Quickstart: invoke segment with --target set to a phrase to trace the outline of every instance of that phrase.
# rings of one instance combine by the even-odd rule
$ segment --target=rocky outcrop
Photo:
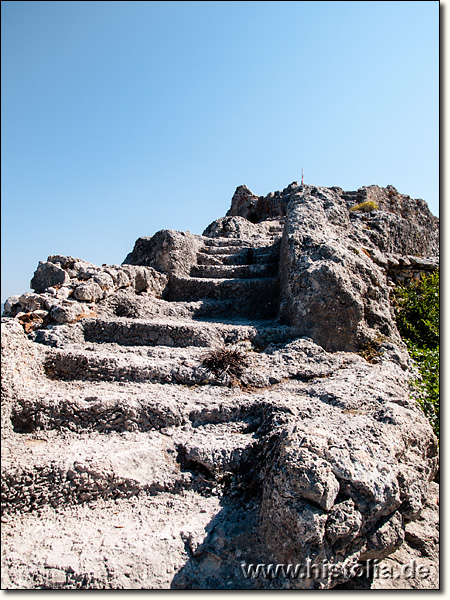
[[[430,211],[426,203],[420,199],[413,199],[409,196],[401,194],[390,184],[385,189],[375,185],[365,186],[356,191],[344,192],[340,187],[320,188],[315,186],[299,185],[295,181],[282,191],[272,192],[265,196],[256,196],[245,186],[239,186],[234,194],[228,216],[240,216],[253,223],[260,223],[268,219],[278,218],[286,216],[290,210],[289,203],[296,197],[307,197],[311,200],[323,198],[321,205],[326,212],[328,221],[343,226],[348,221],[347,216],[351,221],[358,238],[371,240],[376,247],[383,252],[403,255],[432,256],[439,254],[439,221]],[[371,201],[377,209],[372,211],[354,210],[357,206]],[[340,209],[344,207],[348,209],[348,215]]]
[[[351,234],[354,229],[350,221],[350,214],[347,207],[333,191],[312,189],[305,192],[299,189],[292,198],[282,246],[281,297],[280,317],[284,321],[298,325],[304,335],[310,336],[321,345],[331,350],[355,350],[377,334],[395,338],[395,328],[389,307],[389,291],[385,272],[371,259],[369,250],[363,251],[365,246],[373,246],[369,240],[357,240]]]
[[[177,275],[188,275],[190,268],[196,257],[199,248],[202,244],[198,236],[187,232],[181,232],[170,230],[163,230],[150,237],[141,237],[136,242],[133,251],[127,255],[123,264],[151,266],[163,273]]]
[[[355,579],[355,570],[368,561],[397,561],[413,556],[436,568],[438,539],[430,505],[437,492],[433,482],[438,468],[438,445],[431,427],[411,395],[412,364],[397,331],[389,303],[389,292],[394,283],[438,267],[436,221],[423,203],[373,185],[356,192],[294,185],[261,199],[242,186],[236,192],[229,215],[211,223],[202,236],[165,230],[138,240],[122,265],[98,267],[76,258],[54,255],[39,265],[33,280],[34,291],[7,299],[2,325],[3,393],[2,424],[3,587],[9,589],[321,589],[337,587],[380,587],[370,571]],[[211,372],[204,359],[223,347],[245,357],[237,377],[227,364]],[[437,587],[436,569],[430,579],[405,581],[405,587]],[[370,199],[380,208],[369,213],[349,209]],[[400,234],[423,236],[416,252]],[[313,574],[302,570],[316,564]]]
[[[68,256],[52,255],[44,262],[40,262],[30,284],[34,292],[27,292],[19,296],[11,296],[5,303],[4,315],[14,317],[23,323],[27,333],[54,324],[75,323],[81,319],[96,316],[98,304],[101,300],[109,298],[122,290],[129,291],[132,295],[143,294],[158,299],[163,295],[168,282],[167,276],[151,267],[124,265],[116,265],[99,267],[85,261]]]
[[[420,199],[413,199],[406,195],[400,194],[392,185],[383,188],[374,185],[361,188],[355,193],[342,193],[342,197],[346,201],[348,206],[368,202],[374,202],[379,209],[368,213],[361,213],[361,211],[351,211],[351,218],[355,227],[361,232],[361,224],[364,232],[377,248],[385,253],[396,253],[402,255],[427,256],[434,256],[439,254],[439,221],[430,211],[426,203]]]
[[[43,292],[51,287],[59,287],[70,284],[70,278],[65,270],[60,267],[60,266],[49,261],[40,262],[38,267],[31,281],[30,286],[37,292]]]
[[[230,209],[226,216],[240,216],[245,218],[252,223],[259,223],[269,219],[284,217],[287,213],[292,191],[298,188],[297,182],[293,182],[290,186],[281,192],[270,192],[266,197],[254,195],[245,185],[237,188],[233,196]]]

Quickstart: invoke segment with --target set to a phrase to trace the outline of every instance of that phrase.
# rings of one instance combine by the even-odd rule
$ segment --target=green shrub
[[[422,276],[420,280],[414,280],[409,285],[396,287],[393,299],[398,330],[408,346],[409,353],[415,362],[420,373],[420,378],[414,383],[420,393],[418,402],[429,419],[437,436],[439,437],[439,411],[440,407],[439,394],[439,324],[440,320],[439,297],[439,269],[430,274]]]
[[[426,416],[427,416],[437,436],[439,437],[440,404],[439,379],[439,348],[433,350],[427,349],[421,349],[411,346],[409,352],[418,365],[422,378],[414,383],[420,393],[418,402]]]
[[[350,208],[350,211],[355,211],[370,212],[378,209],[378,204],[375,202],[371,200],[367,200],[354,206]]]
[[[420,347],[434,349],[439,348],[439,269],[428,275],[423,275],[420,280],[413,280],[408,286],[398,286],[395,293],[395,302],[397,326],[402,337]]]

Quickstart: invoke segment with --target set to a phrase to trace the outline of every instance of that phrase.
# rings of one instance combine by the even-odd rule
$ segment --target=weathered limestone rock
[[[19,322],[14,319],[2,319],[1,330],[1,352],[2,359],[1,382],[1,422],[2,436],[9,435],[12,431],[11,413],[13,404],[17,398],[24,394],[25,387],[33,392],[42,374],[42,349],[28,340]]]
[[[201,244],[199,237],[186,231],[187,233],[170,230],[163,230],[150,237],[141,237],[136,242],[133,251],[128,255],[124,261],[123,265],[137,265],[150,266],[157,270],[167,274],[184,275],[188,275],[192,264],[195,262],[197,252]]]
[[[168,281],[168,277],[162,273],[158,272],[154,268],[150,267],[131,265],[122,265],[122,271],[128,275],[130,281],[136,293],[144,291],[156,298],[161,298],[166,288]]]
[[[4,314],[6,315],[10,315],[14,309],[15,307],[19,307],[20,305],[19,298],[21,297],[17,295],[12,295],[5,301],[4,306]]]
[[[34,311],[26,313],[19,313],[15,316],[23,326],[25,333],[30,333],[45,326],[48,322],[48,318],[49,314],[48,311],[38,309]]]
[[[350,544],[358,535],[361,529],[363,519],[362,514],[357,510],[353,500],[345,500],[342,502],[336,503],[332,508],[327,519],[326,528],[326,536],[333,548],[340,549]]]
[[[250,217],[255,213],[256,207],[259,197],[253,194],[247,186],[243,185],[237,187],[231,202],[231,207],[226,216],[241,216],[252,222],[257,222]]]
[[[420,199],[413,199],[406,195],[399,194],[393,186],[383,188],[374,185],[360,188],[357,193],[358,198],[357,202],[372,201],[378,205],[378,210],[370,213],[351,212],[351,220],[362,221],[365,233],[377,248],[385,253],[397,253],[403,255],[411,255],[428,257],[439,254],[439,219],[431,213],[426,203]],[[353,199],[348,204],[353,204]]]
[[[79,285],[75,288],[74,295],[77,300],[85,302],[96,302],[100,300],[104,297],[104,292],[100,286],[92,279],[88,281]]]
[[[208,226],[203,233],[204,236],[211,237],[238,238],[250,238],[258,235],[259,229],[246,218],[238,216],[229,216],[227,217],[223,217],[215,221]]]
[[[321,589],[353,587],[384,588],[370,570],[355,578],[360,561],[382,561],[380,565],[396,565],[413,557],[430,566],[430,579],[390,580],[384,587],[437,589],[438,542],[435,477],[439,467],[436,437],[408,387],[414,369],[395,325],[388,295],[394,283],[438,268],[437,222],[422,201],[399,195],[394,188],[371,186],[354,192],[294,184],[261,198],[242,185],[235,193],[229,215],[212,223],[202,236],[166,230],[138,240],[123,264],[97,266],[73,257],[53,255],[35,271],[39,289],[9,299],[2,322],[2,482],[3,588],[12,589]],[[225,363],[212,372],[204,359],[224,347],[246,357],[239,376]],[[316,572],[293,577],[285,568],[316,564]],[[279,572],[250,574],[249,565],[281,565]],[[368,212],[350,209],[369,199],[379,207]]]
[[[57,290],[55,290],[55,297],[61,300],[65,300],[69,298],[73,293],[74,290],[73,290],[72,286],[68,287],[64,286]],[[49,292],[52,288],[49,288],[47,291]]]
[[[68,300],[69,301],[63,301],[60,305],[56,305],[51,309],[50,314],[51,318],[57,323],[74,323],[83,318],[94,316],[95,314],[91,308],[86,306],[86,304],[81,304],[77,302]]]
[[[66,271],[60,267],[58,265],[48,261],[43,262],[41,261],[30,283],[30,287],[37,292],[44,292],[47,288],[57,286],[62,286],[70,283],[70,278]]]
[[[106,294],[114,292],[116,288],[114,281],[111,275],[106,272],[102,271],[93,273],[92,278],[93,280]]]
[[[348,396],[338,398],[330,391],[336,388],[325,382],[322,393],[328,390],[329,396],[321,395],[330,408],[311,406],[307,413],[303,404],[298,405],[300,420],[297,415],[287,417],[272,432],[272,445],[263,480],[264,491],[261,507],[260,533],[270,551],[266,562],[304,564],[313,555],[315,563],[337,561],[340,555],[360,561],[387,556],[400,546],[404,538],[402,515],[409,515],[408,502],[403,503],[406,496],[423,507],[427,494],[428,482],[433,476],[435,467],[431,461],[428,477],[423,480],[416,469],[414,479],[423,481],[423,487],[416,490],[412,478],[407,483],[402,473],[407,464],[412,465],[409,458],[398,460],[399,453],[410,452],[415,442],[404,438],[406,431],[403,427],[409,422],[411,431],[417,431],[414,420],[421,417],[411,402],[406,410],[399,404],[400,398],[393,397],[391,402],[379,404],[376,391],[362,385],[354,388],[360,403],[357,409]],[[395,381],[395,371],[387,362],[379,369],[380,385],[383,378],[388,377]],[[309,585],[304,581],[299,581],[292,585],[302,588]],[[341,380],[337,388],[344,392],[347,384]],[[401,394],[401,385],[397,386],[390,393]],[[427,424],[425,435],[432,439],[431,432]],[[319,582],[321,587],[328,587],[326,580]],[[331,495],[326,498],[323,493],[324,488]],[[360,369],[354,364],[353,373]],[[310,389],[309,398],[316,394]],[[381,394],[388,397],[385,389]],[[401,370],[397,367],[399,379]]]
[[[86,267],[93,266],[89,262],[70,256],[60,255],[54,254],[56,255],[50,255],[47,260],[52,263],[61,267],[66,270],[73,270],[78,271]]]
[[[105,269],[105,273],[109,274],[111,277],[117,290],[131,286],[130,278],[127,272],[123,268],[107,267]]]
[[[231,203],[231,207],[226,216],[239,216],[244,217],[253,223],[258,223],[270,218],[284,217],[287,213],[287,209],[290,198],[291,191],[298,186],[297,182],[293,182],[290,186],[281,192],[269,193],[266,197],[254,195],[245,185],[237,187]]]
[[[389,307],[389,289],[382,254],[392,242],[392,230],[386,227],[375,236],[354,228],[354,212],[349,211],[345,198],[332,189],[304,186],[292,190],[281,253],[281,294],[280,319],[299,327],[303,334],[311,337],[319,344],[331,350],[346,349],[356,349],[378,336],[394,339],[398,337]],[[376,216],[366,217],[373,224],[369,232],[375,231],[375,224],[391,222],[393,217],[406,236],[414,230],[419,237],[423,228],[421,221],[417,224],[399,216],[375,211]],[[434,248],[436,231],[433,224],[431,231],[424,235],[421,248]]]
[[[333,473],[329,464],[321,458],[307,450],[298,449],[295,441],[290,440],[288,448],[284,447],[279,456],[279,467],[274,467],[273,485],[278,489],[283,490],[282,497],[307,500],[327,511],[333,506],[339,491],[339,483]]]
[[[18,300],[21,305],[22,309],[29,312],[38,310],[43,307],[45,302],[44,297],[38,294],[34,294],[30,292],[28,292],[21,295]]]
[[[26,292],[20,296],[11,297],[5,304],[4,315],[18,318],[22,323],[26,333],[31,333],[53,323],[76,323],[78,320],[96,315],[92,305],[97,305],[104,299],[112,297],[123,288],[132,291],[132,302],[138,302],[135,295],[144,293],[151,298],[160,298],[164,294],[168,284],[168,276],[148,266],[125,265],[121,266],[104,266],[100,267],[71,256],[51,255],[45,263],[40,263],[33,280],[43,292],[39,293]],[[114,304],[114,297],[109,302]]]
[[[417,519],[405,524],[405,539],[401,546],[393,553],[380,562],[371,564],[368,568],[359,569],[360,575],[339,586],[338,589],[351,589],[355,590],[376,589],[439,589],[439,566],[438,562],[439,550],[439,485],[435,483],[430,483],[428,496],[424,507]]]

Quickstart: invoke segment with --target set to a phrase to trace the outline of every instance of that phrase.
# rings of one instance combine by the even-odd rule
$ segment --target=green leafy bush
[[[424,276],[419,280],[412,281],[408,286],[397,286],[393,299],[396,316],[397,326],[402,337],[406,343],[411,356],[416,363],[420,373],[420,379],[415,382],[419,392],[419,398],[418,402],[429,419],[437,436],[439,436],[439,326],[440,319],[439,300],[439,270],[435,270],[432,274]]]
[[[354,206],[350,208],[350,211],[355,211],[370,212],[378,209],[378,204],[375,202],[371,200],[367,200]]]

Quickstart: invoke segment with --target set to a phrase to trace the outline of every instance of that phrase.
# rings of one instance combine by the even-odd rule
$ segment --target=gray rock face
[[[128,276],[131,285],[136,293],[144,292],[144,291],[154,297],[159,298],[163,295],[168,282],[167,277],[163,274],[150,267],[139,266],[123,265],[120,271],[116,277],[120,278],[120,273]]]
[[[12,313],[15,308],[16,307],[21,308],[19,300],[20,296],[16,295],[12,295],[5,301],[4,308],[5,313],[10,314]]]
[[[239,216],[244,217],[254,224],[272,218],[284,217],[287,213],[291,192],[298,187],[297,182],[293,182],[290,186],[281,192],[269,193],[266,197],[254,195],[245,185],[237,188],[231,202],[231,207],[226,216]]]
[[[123,264],[99,267],[76,258],[53,254],[37,268],[38,291],[9,299],[2,322],[2,483],[3,587],[7,589],[219,589],[438,588],[438,537],[436,517],[438,450],[433,430],[411,395],[412,364],[395,327],[388,296],[392,284],[438,267],[436,222],[424,204],[375,185],[353,192],[293,184],[283,191],[257,198],[244,185],[236,191],[229,215],[212,223],[201,236],[167,230],[138,240]],[[375,561],[389,569],[413,558],[429,567],[431,576],[381,580],[369,569],[355,578],[362,561]],[[226,363],[212,372],[204,358],[222,347],[246,356],[238,377]],[[376,340],[377,353],[369,363],[360,354],[368,340]],[[377,201],[379,209],[368,213],[349,209],[366,200]],[[417,253],[404,236],[423,236]],[[317,570],[305,574],[302,570],[311,563]],[[265,566],[255,574],[252,565]]]
[[[57,265],[48,261],[40,262],[38,267],[30,283],[30,287],[37,292],[44,292],[47,288],[57,286],[62,286],[69,283],[70,279],[66,271]]]
[[[362,221],[365,233],[377,248],[385,253],[396,253],[401,255],[432,256],[439,254],[439,219],[431,213],[426,203],[420,199],[413,199],[406,195],[399,194],[393,186],[383,188],[374,185],[360,188],[357,193],[358,203],[369,201],[375,202],[379,209],[370,213],[362,213],[355,211],[351,213],[351,220]],[[343,194],[343,198],[348,201],[348,195]]]
[[[163,273],[181,275],[189,274],[189,270],[195,259],[198,249],[201,244],[199,237],[193,234],[168,230],[163,230],[151,237],[142,237],[137,240],[133,250],[125,259],[124,265],[141,265],[150,266]]]
[[[360,244],[352,239],[353,229],[347,207],[333,191],[314,188],[307,191],[299,191],[292,198],[282,246],[281,269],[281,299],[280,315],[285,321],[296,325],[321,345],[331,350],[348,349],[355,350],[377,333],[389,337],[396,337],[396,332],[389,308],[389,292],[385,272],[364,253]]]
[[[83,318],[96,315],[96,314],[91,306],[87,307],[83,304],[69,300],[65,301],[51,307],[50,314],[53,321],[60,324],[67,323],[74,323]]]
[[[85,302],[96,302],[102,299],[104,295],[104,292],[100,286],[92,279],[88,281],[77,286],[74,291],[74,295],[76,299]]]
[[[17,300],[20,305],[22,310],[29,312],[36,311],[40,309],[45,308],[45,298],[39,294],[35,294],[28,292],[21,295]],[[5,312],[10,308],[5,305]]]
[[[209,237],[237,238],[241,238],[245,239],[257,236],[259,232],[259,228],[254,225],[244,217],[236,216],[229,216],[218,219],[208,226],[203,233],[204,236]]]

